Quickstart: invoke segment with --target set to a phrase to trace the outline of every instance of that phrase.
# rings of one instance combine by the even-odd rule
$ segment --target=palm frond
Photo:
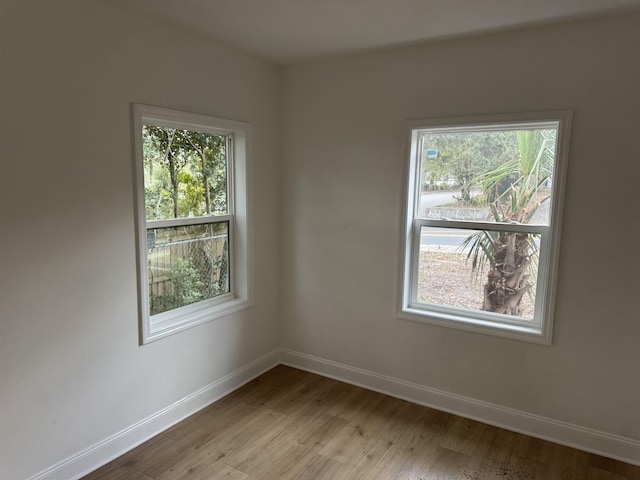
[[[478,281],[480,276],[484,271],[486,266],[493,268],[495,265],[495,240],[489,231],[475,231],[466,238],[458,247],[458,251],[462,253],[467,252],[467,262],[471,261],[471,271],[474,282]]]

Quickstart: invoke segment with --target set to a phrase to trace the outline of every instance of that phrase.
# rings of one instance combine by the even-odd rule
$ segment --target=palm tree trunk
[[[510,315],[520,315],[520,304],[523,297],[532,286],[528,281],[528,277],[525,273],[530,263],[529,246],[527,235],[511,232],[502,234],[496,243],[496,251],[495,262],[488,274],[484,290],[483,310]]]

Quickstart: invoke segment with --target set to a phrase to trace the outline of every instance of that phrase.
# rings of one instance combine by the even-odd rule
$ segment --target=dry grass
[[[466,263],[466,255],[458,253],[433,251],[421,251],[418,284],[418,301],[479,310],[482,306],[483,300],[483,286],[485,282],[485,274],[481,274],[476,281],[475,276],[471,271],[471,265]],[[521,308],[524,318],[533,318],[533,299],[529,296],[525,296],[522,301]]]

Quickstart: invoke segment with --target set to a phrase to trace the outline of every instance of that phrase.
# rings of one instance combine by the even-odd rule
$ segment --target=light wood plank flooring
[[[278,366],[238,390],[87,476],[82,480],[131,480],[308,479],[339,480],[343,479],[480,480],[498,479],[505,480],[640,480],[640,468],[434,410],[285,366]]]

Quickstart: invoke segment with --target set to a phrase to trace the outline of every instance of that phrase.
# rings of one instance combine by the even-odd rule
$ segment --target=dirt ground
[[[476,281],[471,272],[471,265],[466,263],[466,255],[457,253],[426,251],[421,251],[418,285],[418,301],[480,310],[483,302],[483,288],[486,276],[486,272],[480,274]],[[521,307],[523,318],[533,318],[533,298],[527,294],[522,300]]]

